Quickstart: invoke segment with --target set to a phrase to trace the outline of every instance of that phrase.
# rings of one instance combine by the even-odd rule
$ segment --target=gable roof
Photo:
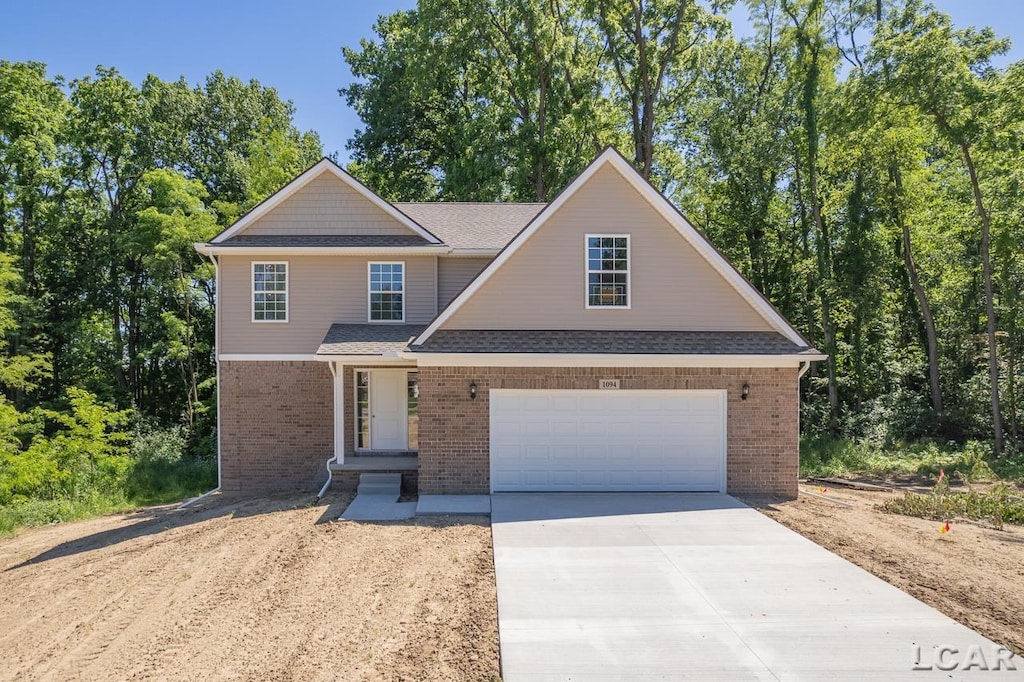
[[[707,261],[772,328],[797,346],[808,347],[808,343],[764,296],[729,263],[725,258],[685,217],[669,200],[640,175],[626,159],[614,148],[608,146],[595,160],[527,225],[505,247],[460,294],[456,296],[413,343],[414,347],[422,345],[491,278],[531,236],[535,233],[602,167],[611,166]]]
[[[451,202],[396,202],[395,206],[442,239],[444,243],[456,249],[488,249],[499,250],[508,244],[547,204],[540,203]]]
[[[441,240],[403,212],[368,188],[332,160],[325,157],[252,209],[246,214],[211,240],[210,244],[219,244],[233,237],[254,223],[323,173],[330,173],[355,190],[403,226],[432,244],[440,244]]]

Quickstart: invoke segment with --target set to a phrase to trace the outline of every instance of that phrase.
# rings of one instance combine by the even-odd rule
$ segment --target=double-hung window
[[[254,322],[287,322],[288,318],[287,305],[288,287],[287,262],[252,262],[252,318]]]
[[[404,262],[369,262],[369,322],[404,322]]]
[[[630,308],[630,268],[629,235],[586,235],[587,281],[586,308]]]

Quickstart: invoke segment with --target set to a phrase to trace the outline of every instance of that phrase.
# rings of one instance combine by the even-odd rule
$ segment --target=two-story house
[[[401,471],[409,485],[431,494],[509,491],[718,491],[796,495],[799,435],[799,375],[821,356],[719,252],[614,150],[607,149],[549,204],[455,203],[388,203],[328,159],[315,165],[198,250],[218,266],[217,336],[220,487],[225,491],[318,490],[329,466],[346,486],[359,471]]]

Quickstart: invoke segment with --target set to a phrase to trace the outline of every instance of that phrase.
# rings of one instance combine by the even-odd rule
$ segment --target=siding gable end
[[[389,203],[370,190],[332,161],[325,158],[258,205],[211,241],[215,245],[242,234],[249,236],[348,236],[417,235],[432,244],[440,244],[441,240]]]
[[[694,229],[666,198],[651,187],[614,149],[607,149],[508,246],[433,322],[415,342],[422,343],[437,329],[629,330],[638,331],[776,331],[803,347],[807,343],[755,289]],[[630,308],[586,308],[586,238],[588,234],[630,234]]]

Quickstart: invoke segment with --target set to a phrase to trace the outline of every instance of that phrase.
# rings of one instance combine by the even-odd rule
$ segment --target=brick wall
[[[333,455],[333,380],[327,364],[322,362],[243,362],[221,362],[220,372],[222,488],[226,491],[243,491],[247,493],[293,490],[316,492],[326,479],[325,461]]]
[[[501,368],[421,367],[419,371],[420,393],[420,415],[419,484],[421,493],[485,493],[489,491],[489,388],[552,389],[596,389],[598,378],[620,378],[622,389],[727,389],[727,491],[733,493],[768,493],[793,498],[797,492],[799,429],[797,368]],[[472,380],[478,385],[478,397],[471,401],[467,387]],[[740,400],[740,391],[744,381],[750,384],[749,400]]]

